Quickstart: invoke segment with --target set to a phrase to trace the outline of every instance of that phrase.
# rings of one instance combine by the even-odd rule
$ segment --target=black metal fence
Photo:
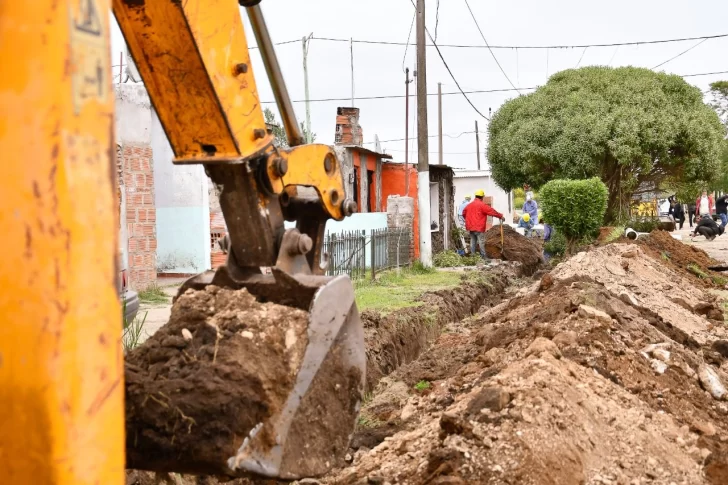
[[[412,235],[410,230],[401,228],[390,229],[386,228],[367,231],[351,231],[327,234],[324,244],[324,253],[328,260],[327,275],[348,275],[353,279],[369,276],[373,278],[378,272],[386,269],[409,265],[411,261],[411,253]]]

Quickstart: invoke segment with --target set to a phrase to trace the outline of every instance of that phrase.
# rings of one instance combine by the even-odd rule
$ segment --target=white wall
[[[455,201],[455,206],[453,210],[454,217],[457,217],[457,209],[464,199],[465,195],[473,196],[474,192],[480,188],[484,191],[486,196],[493,196],[493,208],[504,215],[509,215],[509,199],[511,196],[510,192],[506,192],[497,186],[490,175],[489,171],[456,171],[454,177]],[[511,221],[508,216],[506,221]]]
[[[176,165],[172,163],[174,156],[172,149],[156,113],[152,112],[151,137],[154,161],[155,200],[157,219],[157,265],[159,273],[198,273],[211,268],[210,251],[210,214],[208,178],[201,164],[191,165]]]

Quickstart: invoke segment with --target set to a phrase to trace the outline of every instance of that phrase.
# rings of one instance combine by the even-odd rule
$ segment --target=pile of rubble
[[[323,480],[327,483],[366,483],[621,484],[711,484],[728,483],[728,357],[728,337],[720,308],[685,272],[645,253],[639,245],[612,244],[579,254],[493,308],[483,310],[479,315],[449,325],[427,352],[382,380],[368,403],[364,406],[347,462]]]

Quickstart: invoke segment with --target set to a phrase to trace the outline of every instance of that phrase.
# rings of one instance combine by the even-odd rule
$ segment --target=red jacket
[[[708,195],[709,214],[713,214],[714,210],[714,203],[712,195]],[[696,199],[696,207],[695,212],[696,216],[699,215],[700,207],[700,201],[702,197],[702,195]]]
[[[466,230],[476,232],[485,232],[486,223],[488,215],[502,219],[503,215],[485,203],[480,199],[476,198],[472,202],[465,207],[463,211],[463,216],[465,219]]]

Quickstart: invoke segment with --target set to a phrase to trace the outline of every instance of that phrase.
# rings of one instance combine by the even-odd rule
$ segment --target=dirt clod
[[[527,275],[533,274],[544,263],[541,247],[532,239],[526,238],[508,225],[496,225],[486,231],[484,237],[485,239],[486,253],[489,258],[520,262],[523,266],[524,270]],[[503,231],[503,244],[501,244],[501,226]]]

